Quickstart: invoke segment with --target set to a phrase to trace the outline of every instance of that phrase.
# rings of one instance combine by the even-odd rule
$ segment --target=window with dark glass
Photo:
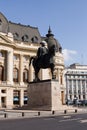
[[[16,90],[14,90],[13,93],[13,104],[15,105],[19,105],[20,101],[20,91]]]
[[[24,90],[24,104],[26,105],[28,101],[28,94],[27,90]]]
[[[7,90],[3,89],[2,88],[1,93],[6,93],[6,91]]]

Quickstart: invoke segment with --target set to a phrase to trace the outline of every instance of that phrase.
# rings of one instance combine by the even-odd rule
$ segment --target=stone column
[[[72,101],[74,99],[74,95],[73,84],[73,79],[72,81]]]
[[[85,99],[87,99],[86,90],[86,79],[85,82]]]
[[[76,96],[78,99],[78,80],[76,78]]]
[[[7,84],[13,84],[13,50],[11,51],[7,51]]]
[[[70,99],[69,92],[69,80],[67,78],[66,83],[67,87],[66,85],[67,96],[67,99]]]
[[[81,86],[80,90],[81,94],[81,100],[83,100],[83,96],[82,87],[82,79],[80,82]]]
[[[19,79],[20,85],[23,85],[23,55],[20,55],[19,68]]]
[[[24,90],[21,90],[20,93],[20,106],[22,107],[24,104]]]
[[[6,103],[6,108],[11,109],[12,109],[13,105],[13,89],[12,88],[8,88],[7,90]]]
[[[58,79],[60,85],[60,70],[58,68]]]
[[[34,66],[30,65],[29,70],[29,82],[33,81],[33,77],[34,79],[33,75],[34,71],[33,73],[33,67]]]

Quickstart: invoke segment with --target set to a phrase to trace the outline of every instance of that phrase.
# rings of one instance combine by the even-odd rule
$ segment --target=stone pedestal
[[[58,81],[59,80],[42,80],[44,81],[37,82],[33,82],[29,83],[28,90],[28,95],[29,99],[28,102],[28,106],[30,109],[39,110],[56,110],[60,109],[62,103],[61,102],[61,96],[60,87]]]

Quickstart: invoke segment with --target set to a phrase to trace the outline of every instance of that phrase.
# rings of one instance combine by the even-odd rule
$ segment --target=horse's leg
[[[38,68],[35,68],[35,81],[40,81],[39,77],[38,76],[38,75],[40,68],[36,67]]]
[[[53,68],[51,68],[52,79],[54,79],[53,72]]]
[[[54,74],[54,65],[52,65],[51,68],[52,79],[55,79],[56,78]]]

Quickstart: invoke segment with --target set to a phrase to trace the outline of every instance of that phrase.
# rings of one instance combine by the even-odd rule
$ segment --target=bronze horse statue
[[[52,45],[49,49],[47,54],[44,55],[39,58],[38,59],[35,55],[35,57],[31,57],[30,60],[29,67],[32,61],[32,64],[34,68],[35,73],[35,77],[34,81],[40,81],[40,80],[38,76],[39,71],[42,67],[42,69],[50,68],[51,69],[52,79],[54,79],[54,73],[53,75],[55,65],[54,62],[54,58],[56,49],[55,45]]]

